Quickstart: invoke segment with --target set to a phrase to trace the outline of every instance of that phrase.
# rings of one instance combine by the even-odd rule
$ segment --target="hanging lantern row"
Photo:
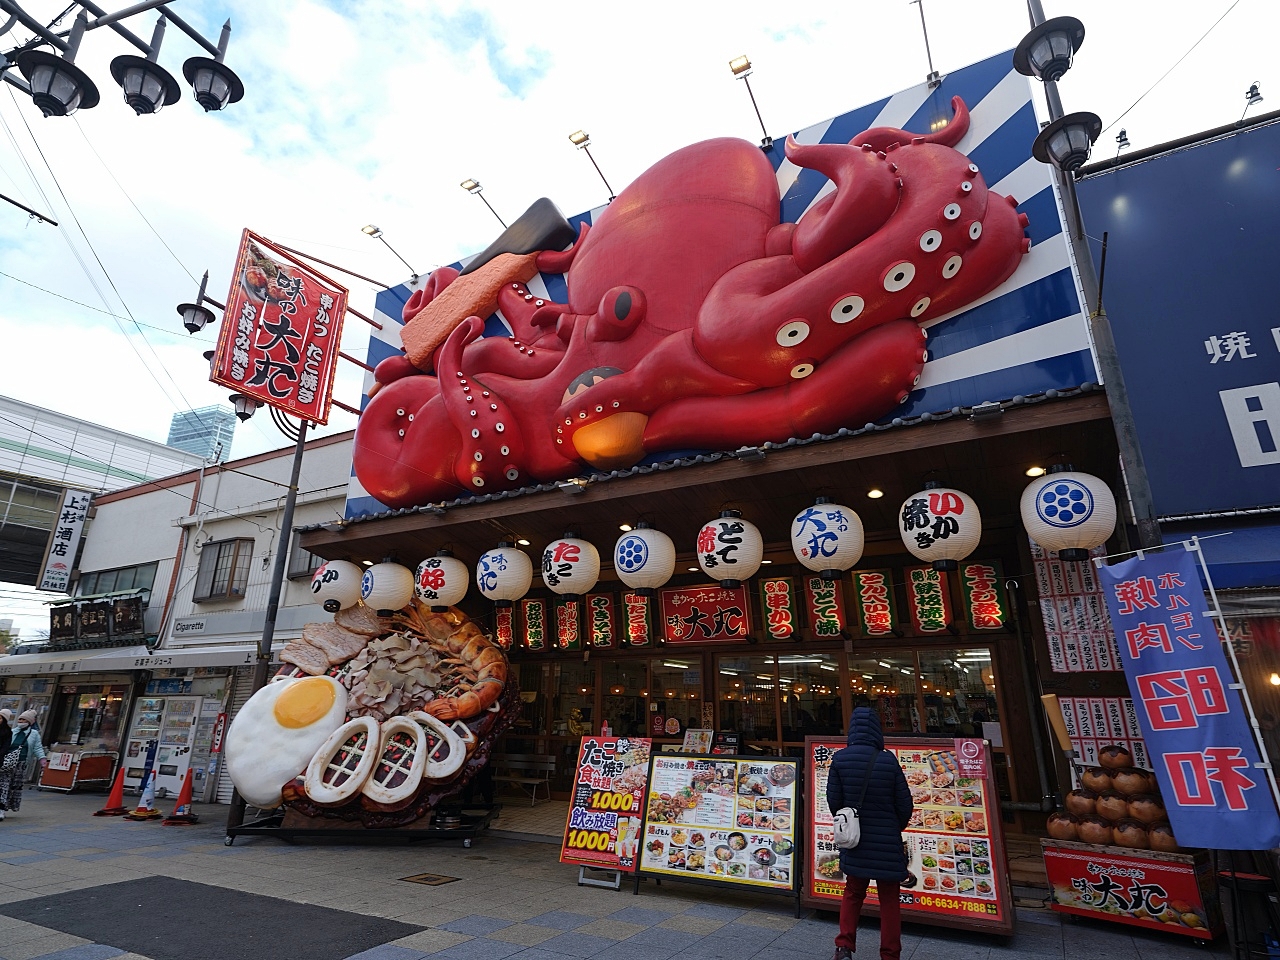
[[[1086,560],[1090,550],[1105,543],[1114,531],[1117,513],[1115,496],[1101,479],[1059,464],[1026,487],[1021,499],[1021,516],[1029,535],[1038,545],[1068,561]],[[327,561],[313,574],[312,593],[325,610],[334,613],[360,601],[380,611],[401,609],[416,597],[442,609],[460,603],[469,588],[469,568],[445,549],[418,564],[416,574],[400,564],[385,562],[364,569],[346,560]],[[965,493],[930,480],[923,490],[905,499],[898,513],[899,533],[908,552],[940,571],[953,570],[978,547],[982,532],[982,517],[976,502]],[[792,549],[801,564],[830,582],[859,563],[865,547],[864,525],[855,510],[822,497],[796,515],[791,524]],[[758,528],[735,510],[727,510],[698,530],[697,557],[700,570],[726,588],[735,588],[758,572],[763,556],[763,539]],[[672,577],[677,554],[671,537],[642,521],[615,542],[613,565],[622,583],[639,594],[651,596]],[[555,593],[573,600],[593,590],[599,578],[600,554],[594,545],[568,532],[544,548],[541,558],[542,582]],[[525,596],[532,583],[533,565],[529,556],[507,541],[481,555],[476,568],[476,582],[481,594],[502,608]]]

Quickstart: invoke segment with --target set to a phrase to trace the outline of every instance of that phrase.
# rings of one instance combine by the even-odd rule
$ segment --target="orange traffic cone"
[[[174,809],[173,813],[162,821],[162,825],[189,825],[198,823],[199,819],[191,810],[192,798],[192,772],[190,767],[187,772]]]
[[[125,814],[125,819],[139,821],[160,819],[163,815],[154,808],[154,789],[157,773],[153,770],[142,792],[138,805],[132,813]]]
[[[125,771],[123,764],[118,771],[108,798],[106,806],[93,814],[98,817],[113,816],[119,816],[128,813],[128,808],[124,805],[123,790],[123,783]]]

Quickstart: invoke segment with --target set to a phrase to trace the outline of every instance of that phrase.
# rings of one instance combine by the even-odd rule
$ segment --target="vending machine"
[[[154,742],[157,747],[155,763],[157,797],[177,796],[191,762],[197,723],[203,698],[198,696],[168,696],[164,697],[146,697],[139,700],[123,759],[126,789],[141,791],[143,771],[150,746]]]

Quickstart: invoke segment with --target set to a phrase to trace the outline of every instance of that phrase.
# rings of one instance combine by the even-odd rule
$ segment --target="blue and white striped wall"
[[[947,75],[935,90],[923,84],[794,133],[800,143],[846,143],[863,130],[884,125],[927,134],[952,118],[951,98],[959,94],[971,110],[971,129],[957,147],[978,165],[991,191],[1017,199],[1019,211],[1028,214],[1032,248],[1010,279],[973,305],[927,322],[929,358],[916,390],[886,418],[903,417],[1080,385],[1097,377],[1078,278],[1064,229],[1058,194],[1049,168],[1031,157],[1031,145],[1039,129],[1031,98],[1031,81],[1012,70],[1012,52],[1006,52]],[[822,173],[796,167],[784,158],[780,142],[769,154],[778,172],[781,221],[796,221],[834,186]],[[384,328],[371,333],[367,361],[371,367],[400,351],[401,309],[416,287],[404,284],[378,294],[375,316]],[[364,490],[352,472],[345,513],[350,519],[375,514],[388,509]],[[540,275],[527,285],[535,295],[563,303],[568,297],[563,275]],[[506,320],[498,313],[487,322],[486,335],[510,335]],[[592,222],[604,206],[570,218],[570,223]],[[362,407],[374,378],[367,374]]]

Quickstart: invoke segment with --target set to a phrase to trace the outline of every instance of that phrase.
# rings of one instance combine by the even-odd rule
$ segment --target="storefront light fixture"
[[[1276,686],[1280,686],[1280,674],[1273,672],[1270,676],[1269,681],[1272,685]]]
[[[732,75],[737,79],[741,79],[746,87],[762,131],[761,149],[768,150],[772,147],[773,140],[768,134],[748,79],[753,71],[753,66],[746,54],[732,59],[729,63]]]
[[[684,670],[690,669],[691,664],[671,661],[665,661],[661,664],[666,667]]]
[[[619,525],[619,530],[623,532],[629,532],[633,529],[632,525],[623,523]]]
[[[867,492],[867,497],[871,499],[879,499],[884,496],[884,492],[876,487]]]
[[[610,202],[616,198],[615,194],[599,166],[592,155],[590,149],[590,137],[584,130],[580,129],[569,134],[569,140],[575,147],[585,153],[608,190]]]
[[[694,566],[696,567],[690,567],[686,569],[690,572],[697,572],[701,568]]]
[[[516,541],[518,545],[524,546],[528,546],[532,543],[527,539],[521,538]]]
[[[1046,473],[1046,469],[1042,466],[1030,466],[1025,472],[1025,476],[1032,478],[1040,477]]]

